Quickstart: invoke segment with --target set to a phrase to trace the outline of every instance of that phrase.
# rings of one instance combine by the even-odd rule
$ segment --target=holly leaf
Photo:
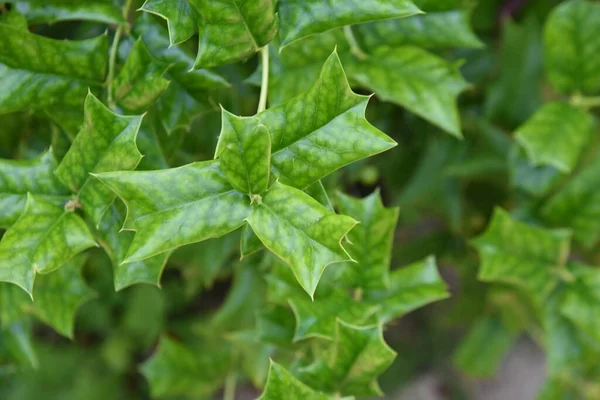
[[[108,55],[108,43],[106,35],[82,41],[55,40],[30,33],[23,27],[0,23],[0,35],[3,39],[0,43],[0,114],[36,108],[41,109],[45,107],[60,104],[66,106],[79,106],[89,87],[100,87],[103,83],[106,71]],[[34,53],[36,57],[29,57]]]
[[[257,115],[271,133],[272,153],[271,158],[272,172],[281,182],[304,190],[313,183],[343,166],[366,157],[385,151],[395,146],[396,142],[367,122],[364,115],[369,97],[355,94],[351,89],[348,83],[337,53],[333,52],[327,59],[315,84],[306,92],[295,97],[282,105],[271,108]]]
[[[193,36],[197,31],[196,16],[188,0],[146,0],[140,10],[159,16],[167,21],[169,36],[169,44],[172,46],[184,42]]]
[[[566,286],[560,305],[560,312],[570,320],[576,327],[587,335],[596,343],[600,344],[600,319],[598,319],[598,312],[600,305],[600,274],[597,269],[586,266],[578,265],[575,271],[575,282]]]
[[[371,321],[374,317],[381,307],[379,304],[362,302],[352,298],[345,290],[337,288],[325,296],[317,296],[315,300],[309,299],[305,296],[290,298],[289,303],[294,313],[296,321],[296,326],[293,339],[295,342],[309,338],[321,338],[333,340],[335,335],[336,323],[338,318],[349,323],[357,325],[362,325]]]
[[[364,300],[371,304],[379,305],[381,309],[379,316],[380,321],[385,323],[398,318],[411,311],[433,302],[448,298],[449,294],[446,283],[439,275],[434,257],[431,256],[423,260],[402,268],[397,269],[391,273],[389,286],[388,290],[374,289],[365,291]]]
[[[594,121],[592,116],[585,111],[562,102],[550,102],[541,107],[530,119],[515,132],[515,138],[525,150],[529,159],[534,166],[551,165],[563,172],[569,172],[573,170],[586,146],[589,142],[593,133]]]
[[[496,207],[491,221],[485,233],[473,240],[474,246],[478,249],[481,260],[479,279],[488,282],[501,282],[514,285],[523,290],[536,301],[538,305],[542,304],[558,282],[560,268],[564,268],[570,245],[570,232],[562,230],[549,230],[539,227],[532,226],[513,219],[506,211]]]
[[[462,137],[456,99],[459,94],[467,88],[467,84],[458,70],[459,63],[451,63],[417,47],[410,46],[396,47],[383,47],[376,48],[368,57],[353,64],[346,65],[352,80],[374,91],[378,97],[383,100],[392,102],[404,107],[456,137]]]
[[[248,198],[233,189],[220,169],[217,161],[192,163],[178,168],[153,171],[124,171],[103,173],[96,176],[120,197],[127,206],[128,212],[123,229],[137,231],[123,263],[139,261],[176,248],[183,245],[222,236],[242,226],[250,211],[250,202]]]
[[[265,247],[247,223],[242,230],[242,235],[240,241],[240,253],[242,259],[254,253],[259,251]]]
[[[35,369],[39,367],[39,361],[32,342],[32,329],[31,324],[24,321],[13,323],[6,327],[0,330],[0,336],[1,342],[11,356],[23,364],[26,364]]]
[[[600,190],[600,158],[595,157],[592,162],[571,179],[542,206],[541,213],[545,220],[556,225],[572,229],[575,240],[582,244],[587,248],[591,248],[600,238],[600,226],[597,222],[600,217]]]
[[[279,400],[283,399],[290,400],[304,400],[308,399],[315,400],[332,400],[336,399],[345,400],[349,400],[354,399],[346,397],[342,399],[338,397],[332,397],[320,392],[314,390],[297,379],[284,368],[271,360],[266,386],[264,392],[257,400]]]
[[[352,260],[341,245],[341,241],[357,222],[348,216],[337,215],[300,190],[275,182],[253,209],[247,219],[252,229],[267,248],[290,266],[297,280],[304,289],[312,298],[319,280],[326,267],[330,264]]]
[[[211,67],[230,63],[244,59],[254,54],[273,39],[277,31],[277,21],[275,17],[275,2],[271,0],[259,0],[251,2],[245,2],[237,0],[190,0],[191,4],[201,16],[199,23],[199,35],[200,39],[198,53],[195,63],[195,67]]]
[[[267,190],[269,182],[271,139],[269,132],[257,117],[238,117],[222,109],[222,126],[216,149],[215,158],[219,158],[221,169],[234,189],[252,196],[261,194]]]
[[[383,394],[377,382],[377,377],[383,373],[392,363],[396,356],[395,352],[385,343],[381,326],[374,326],[360,327],[348,324],[338,319],[336,330],[336,339],[324,359],[320,359],[311,365],[300,370],[300,378],[311,386],[328,393],[338,393],[342,395],[369,396],[379,396]]]
[[[422,15],[416,15],[409,18],[392,19],[359,25],[356,28],[361,45],[366,49],[374,49],[383,45],[393,47],[407,45],[412,45],[424,48],[446,48],[450,47],[471,48],[480,48],[484,46],[470,27],[471,10],[459,9],[428,12]]]
[[[83,209],[97,226],[105,212],[116,197],[107,187],[93,178],[89,174],[110,171],[135,169],[142,157],[136,145],[136,137],[142,122],[142,116],[121,116],[114,113],[101,103],[96,97],[89,93],[85,100],[84,113],[84,124],[55,172],[59,180],[77,194]]]
[[[341,213],[350,216],[361,222],[349,232],[346,247],[351,257],[358,262],[348,263],[345,267],[342,277],[343,282],[353,288],[362,288],[366,290],[372,289],[385,288],[389,286],[389,269],[395,229],[399,214],[399,207],[386,209],[383,205],[378,190],[364,199],[357,199],[339,193],[337,197],[337,205]],[[342,318],[344,321],[352,322],[352,321]]]
[[[125,22],[120,9],[110,2],[99,0],[89,0],[82,3],[70,0],[19,0],[13,2],[17,11],[25,15],[29,23],[34,25],[39,24],[52,24],[61,21],[93,21],[108,24],[124,24]]]
[[[68,199],[68,192],[55,177],[53,172],[57,164],[53,152],[50,150],[32,160],[6,160],[0,159],[0,211],[0,228],[7,228],[16,222],[24,208],[28,192],[39,198],[54,204],[62,206]]]
[[[423,13],[411,0],[389,0],[385,1],[375,0],[370,0],[358,2],[352,2],[344,0],[333,0],[325,3],[319,0],[281,0],[279,6],[280,32],[280,40],[282,48],[299,39],[340,27],[376,20],[407,17]]]
[[[557,90],[563,93],[580,92],[584,94],[593,94],[600,91],[600,54],[597,50],[600,46],[600,5],[587,1],[568,1],[557,6],[549,15],[544,30],[544,49],[546,70],[550,81]]]
[[[160,341],[156,353],[142,365],[141,372],[148,381],[152,397],[159,397],[172,396],[176,397],[189,396],[196,398],[202,398],[210,395],[222,385],[223,378],[230,366],[231,360],[231,354],[227,347],[220,343],[200,344],[198,348],[187,346],[163,336]]]
[[[125,208],[120,201],[112,204],[107,211],[102,219],[98,228],[99,244],[104,248],[112,262],[115,290],[118,291],[137,283],[145,283],[155,285],[160,287],[160,279],[165,266],[171,252],[165,252],[143,260],[128,263],[124,263],[128,249],[135,235],[134,232],[122,230],[126,215]]]
[[[143,112],[149,108],[169,86],[169,81],[163,77],[167,67],[156,64],[147,49],[142,40],[138,39],[133,46],[123,67],[113,81],[110,88],[114,101],[126,111],[132,113]]]
[[[20,287],[33,297],[33,286],[35,275],[39,273],[44,274],[56,270],[77,254],[96,245],[94,240],[85,223],[78,215],[29,194],[23,212],[15,224],[7,230],[0,242],[0,281],[12,283]]]

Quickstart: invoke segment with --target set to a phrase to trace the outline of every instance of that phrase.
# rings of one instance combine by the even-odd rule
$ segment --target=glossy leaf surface
[[[72,21],[76,20],[89,21],[95,21],[108,24],[123,24],[124,22],[122,15],[119,9],[109,2],[101,0],[92,0],[84,2],[77,2],[70,0],[20,0],[15,2],[16,10],[25,15],[31,24],[42,24],[47,23],[51,24],[60,21]]]
[[[167,21],[169,33],[169,43],[173,45],[184,42],[194,35],[197,31],[197,18],[188,0],[146,0],[141,9],[142,10],[159,16]]]

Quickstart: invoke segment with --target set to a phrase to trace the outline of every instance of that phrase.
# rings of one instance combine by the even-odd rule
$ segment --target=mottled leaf
[[[60,104],[66,106],[81,106],[89,86],[99,86],[103,83],[108,59],[108,43],[106,35],[82,41],[69,41],[52,39],[33,34],[22,28],[0,23],[0,35],[3,39],[0,43],[0,114]]]
[[[84,2],[80,2],[71,0],[19,0],[14,2],[17,11],[25,15],[30,24],[51,24],[60,21],[71,21],[75,20],[100,22],[108,24],[122,24],[125,22],[121,12],[112,2],[103,0],[88,0]]]
[[[142,116],[121,116],[112,112],[90,93],[85,100],[84,117],[84,123],[69,150],[56,170],[56,175],[61,182],[77,194],[83,209],[97,226],[100,222],[101,218],[115,198],[114,194],[104,185],[91,176],[90,173],[98,173],[110,171],[135,169],[142,157],[136,145],[136,137],[142,121]]]
[[[325,2],[318,0],[280,0],[279,8],[280,28],[280,39],[282,48],[295,41],[311,35],[321,33],[339,27],[377,20],[406,17],[422,13],[418,7],[410,0],[363,0],[359,1],[343,0],[332,0]]]
[[[96,176],[116,193],[127,206],[128,211],[124,229],[137,231],[123,263],[139,261],[186,244],[224,235],[240,227],[250,211],[250,200],[232,188],[219,168],[218,161],[192,163],[181,167],[166,170],[104,173]]]
[[[33,297],[34,278],[37,273],[49,273],[59,268],[72,257],[86,249],[94,246],[95,242],[84,221],[75,213],[66,211],[62,208],[29,195],[23,212],[17,221],[4,235],[0,244],[0,281],[12,283],[20,287]]]
[[[171,46],[186,41],[197,32],[197,18],[188,0],[146,0],[140,10],[148,12],[159,16],[167,21],[169,34],[169,40]]]
[[[252,55],[272,40],[277,31],[277,21],[275,17],[275,2],[271,0],[256,0],[251,2],[236,0],[190,0],[191,4],[201,16],[199,23],[199,49],[195,64],[195,68],[204,67],[210,67],[242,60]]]
[[[356,223],[352,218],[335,214],[300,190],[276,182],[265,194],[260,202],[254,207],[247,220],[253,230],[265,246],[290,266],[299,283],[312,298],[322,273],[329,264],[352,260],[341,245],[341,241],[344,237]]]
[[[352,80],[373,90],[377,96],[384,100],[401,105],[456,137],[462,137],[456,101],[457,96],[466,89],[467,84],[459,73],[457,63],[451,63],[417,47],[406,46],[402,47],[379,47],[367,58],[356,63],[346,65]]]
[[[581,92],[585,94],[600,92],[600,5],[594,2],[579,0],[571,0],[561,4],[552,11],[547,20],[544,31],[545,59],[546,70],[551,83],[558,90],[564,93]]]
[[[325,62],[318,80],[308,91],[279,106],[268,109],[257,116],[271,133],[272,150],[271,161],[273,174],[286,184],[303,189],[332,172],[355,161],[387,150],[397,145],[392,139],[368,123],[364,115],[369,97],[353,93],[348,83],[337,53],[334,52]]]
[[[397,354],[385,343],[381,326],[358,327],[338,320],[335,341],[325,358],[318,360],[313,364],[301,370],[300,377],[311,386],[329,393],[370,397],[383,395],[376,379],[391,365]]]
[[[339,397],[332,397],[314,390],[297,379],[284,368],[275,362],[271,361],[268,377],[265,390],[258,400],[279,400],[283,399],[290,400],[332,400],[339,399]],[[353,398],[345,398],[339,400],[350,400]]]
[[[215,158],[219,158],[221,168],[230,183],[237,191],[251,195],[258,195],[267,190],[269,182],[271,139],[269,132],[257,117],[238,117],[222,109],[222,127],[216,149]]]
[[[28,192],[43,200],[62,206],[67,200],[68,190],[63,187],[53,174],[57,164],[51,150],[32,160],[6,160],[0,159],[0,228],[7,228],[17,220],[24,208]]]
[[[591,115],[584,111],[562,102],[550,102],[541,107],[530,119],[515,132],[515,137],[524,148],[533,166],[550,165],[564,172],[570,172],[576,165],[581,155],[591,138],[594,125],[594,121]]]
[[[168,87],[169,81],[163,77],[167,67],[155,63],[152,58],[141,39],[138,39],[133,46],[123,67],[113,81],[110,88],[114,101],[127,112],[138,113],[146,111]]]
[[[399,214],[399,208],[385,208],[377,191],[363,199],[356,199],[340,193],[337,197],[337,205],[341,213],[350,216],[360,223],[348,233],[348,238],[349,243],[345,246],[352,258],[356,260],[356,263],[349,263],[345,268],[342,278],[344,283],[356,288],[362,288],[366,290],[385,288],[389,286],[389,271],[394,233]],[[352,321],[342,318],[348,322]]]
[[[514,219],[504,210],[496,207],[491,221],[485,233],[473,240],[474,246],[478,249],[481,260],[479,279],[489,282],[501,282],[514,285],[522,289],[540,304],[544,301],[558,282],[560,269],[564,267],[570,246],[570,232],[561,230],[549,230],[539,227],[529,225]]]

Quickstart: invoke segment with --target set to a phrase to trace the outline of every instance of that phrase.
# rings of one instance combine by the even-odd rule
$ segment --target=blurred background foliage
[[[338,190],[361,197],[379,188],[386,206],[400,206],[400,221],[396,232],[392,265],[395,269],[435,253],[445,280],[451,285],[452,298],[413,312],[387,328],[386,340],[400,355],[380,381],[385,392],[390,394],[428,371],[434,370],[442,377],[437,391],[446,399],[469,399],[472,378],[493,378],[500,363],[524,331],[536,339],[536,322],[527,299],[509,287],[477,281],[478,257],[468,240],[483,232],[495,206],[511,209],[524,221],[562,226],[564,221],[545,220],[541,211],[549,199],[571,180],[586,172],[585,162],[568,175],[552,167],[533,167],[512,136],[515,129],[526,121],[543,102],[557,97],[544,78],[542,35],[544,20],[559,0],[484,0],[463,2],[476,35],[484,45],[473,48],[433,48],[435,54],[461,63],[460,71],[470,85],[458,100],[464,140],[459,140],[401,108],[372,97],[366,118],[398,142],[397,148],[334,173],[323,181],[330,194]],[[232,322],[243,328],[247,303],[257,300],[247,293],[261,288],[248,271],[233,281],[235,269],[245,269],[238,262],[238,237],[231,236],[183,247],[173,252],[162,278],[162,288],[138,284],[115,293],[110,259],[100,249],[90,253],[82,273],[94,295],[78,309],[73,340],[64,338],[45,325],[30,321],[6,327],[0,343],[0,398],[14,400],[149,399],[149,386],[138,367],[153,354],[160,335],[175,338],[192,337],[202,331],[197,354],[206,346],[223,349],[222,360],[211,354],[211,364],[197,383],[199,393],[223,382],[221,374],[233,357],[221,343]],[[220,126],[220,104],[237,115],[253,114],[259,90],[252,84],[258,63],[255,57],[247,62],[216,68],[232,84],[232,88],[218,88],[182,99],[182,111],[199,113],[191,127],[163,123],[152,117],[146,118],[138,140],[143,155],[142,168],[152,169],[212,158]],[[67,109],[54,114],[18,113],[3,115],[0,127],[0,158],[33,158],[51,145],[59,156],[65,153],[73,132],[68,125]],[[85,38],[104,32],[104,25],[85,22],[62,22],[32,26],[35,32],[55,38]],[[593,264],[600,261],[596,240],[591,243],[575,242],[574,256]],[[194,40],[180,45],[183,63],[193,61]],[[149,14],[136,13],[137,17],[152,20],[148,25],[163,23]],[[123,41],[119,52],[126,55],[133,39]],[[591,155],[598,150],[597,139],[586,151]],[[248,366],[262,380],[259,365]],[[31,343],[23,337],[31,329]],[[256,395],[248,382],[248,396]],[[166,140],[167,132],[178,140]]]

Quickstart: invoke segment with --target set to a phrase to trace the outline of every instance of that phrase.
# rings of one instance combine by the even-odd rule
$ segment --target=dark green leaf
[[[80,2],[69,0],[19,0],[14,2],[17,11],[25,15],[30,24],[51,24],[60,21],[78,20],[87,21],[95,21],[110,24],[122,24],[125,22],[120,11],[115,5],[108,1],[102,0],[89,0],[84,2]]]

